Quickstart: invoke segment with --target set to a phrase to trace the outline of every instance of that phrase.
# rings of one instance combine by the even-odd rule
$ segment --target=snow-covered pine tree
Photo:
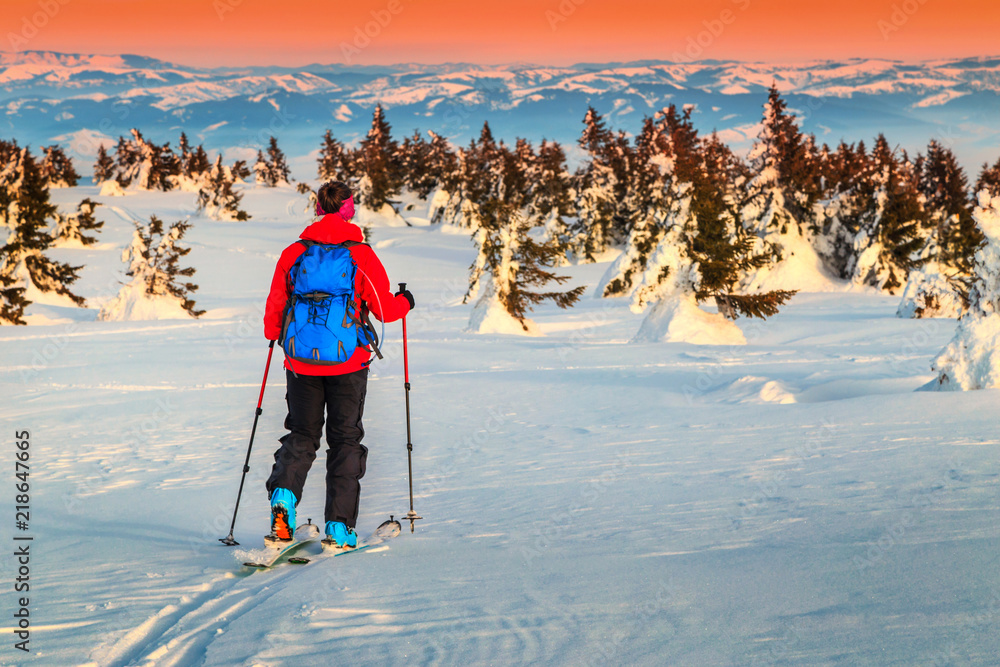
[[[431,139],[427,156],[427,163],[428,177],[433,179],[439,184],[440,188],[448,192],[452,191],[457,188],[458,166],[457,155],[446,138],[431,131],[427,131]]]
[[[932,368],[939,376],[926,387],[947,390],[971,390],[1000,387],[1000,196],[994,196],[984,189],[978,195],[978,205],[974,210],[974,218],[985,240],[975,253],[973,264],[974,275],[969,293],[968,309],[959,320],[955,336],[932,362]]]
[[[93,215],[95,208],[101,204],[93,201],[89,198],[85,198],[78,204],[76,212],[65,216],[56,213],[57,227],[53,245],[61,247],[72,246],[83,247],[90,246],[96,243],[96,237],[87,236],[87,232],[99,232],[105,222],[97,222]]]
[[[479,227],[474,237],[480,251],[470,270],[470,287],[463,302],[479,297],[470,320],[470,331],[482,333],[525,333],[537,335],[539,330],[526,315],[536,305],[548,299],[562,308],[567,308],[578,300],[586,287],[582,286],[563,292],[536,292],[531,289],[552,282],[563,284],[568,278],[549,271],[564,250],[555,242],[537,243],[528,234],[531,223],[516,205],[490,198],[479,207]]]
[[[122,251],[122,261],[129,264],[125,274],[133,279],[122,286],[117,296],[102,307],[98,315],[98,320],[142,320],[187,317],[198,317],[206,311],[195,309],[195,303],[189,296],[199,288],[196,284],[178,282],[180,277],[189,277],[196,272],[193,267],[179,268],[179,259],[190,252],[190,248],[182,248],[179,243],[190,226],[188,222],[181,221],[174,223],[165,232],[162,220],[152,215],[147,226],[137,224],[130,246]]]
[[[154,190],[169,191],[175,187],[177,178],[181,171],[181,162],[169,147],[169,142],[161,146],[146,140],[138,129],[134,128],[131,130],[132,140],[120,137],[116,153],[116,179],[123,189],[132,186],[140,190]]]
[[[255,176],[255,182],[266,187],[274,187],[288,185],[290,181],[290,171],[284,154],[278,146],[276,138],[271,135],[266,155],[259,149],[253,169]]]
[[[857,231],[853,226],[858,214],[856,209],[861,203],[855,195],[868,166],[868,157],[864,142],[860,140],[856,146],[842,141],[834,153],[827,152],[826,157],[821,161],[825,198],[823,205],[823,223],[821,232],[815,240],[817,252],[834,275],[847,276],[847,266],[854,252],[854,238]]]
[[[955,270],[959,275],[970,275],[975,251],[984,239],[972,216],[972,203],[968,192],[969,186],[967,176],[950,149],[931,139],[926,158],[918,160],[919,170],[919,188],[925,199],[926,221],[937,247],[935,255],[927,258]]]
[[[182,165],[182,173],[186,173],[186,168],[187,162],[190,157],[191,153],[190,145],[185,132],[182,131],[178,143],[178,149],[180,152],[178,156]]]
[[[274,136],[270,137],[267,153],[267,157],[270,168],[271,178],[271,185],[286,185],[290,183],[290,169],[287,163],[286,157],[278,146],[277,140]]]
[[[636,140],[635,163],[627,197],[628,209],[635,212],[635,218],[624,251],[611,266],[599,285],[599,293],[605,297],[629,295],[635,289],[651,259],[651,255],[665,235],[669,225],[684,224],[680,218],[690,214],[690,195],[692,184],[702,167],[701,148],[697,133],[692,124],[690,106],[679,114],[675,105],[671,105],[651,119],[647,118]]]
[[[351,153],[340,141],[333,137],[332,132],[328,129],[324,135],[323,142],[318,160],[318,178],[322,181],[340,181],[351,185],[357,181],[357,177],[352,167],[353,159]]]
[[[438,181],[431,172],[430,165],[430,143],[424,140],[419,131],[414,131],[413,136],[405,137],[403,142],[399,147],[399,161],[404,185],[421,199],[425,201],[438,185]]]
[[[21,187],[24,173],[23,160],[27,149],[21,149],[15,141],[7,141],[0,139],[0,213],[4,227],[13,228],[12,216],[16,215],[16,203]]]
[[[949,149],[932,139],[926,157],[919,155],[915,165],[919,181],[918,185],[927,215],[925,219],[928,229],[923,230],[927,240],[921,252],[922,266],[911,270],[897,314],[902,317],[956,317],[960,315],[967,297],[967,282],[972,273],[974,253],[984,238],[973,220],[966,175]]]
[[[213,219],[223,221],[245,221],[251,218],[247,212],[239,208],[243,195],[233,190],[234,178],[232,170],[222,165],[222,158],[221,153],[214,164],[203,179],[198,194],[198,209]]]
[[[99,185],[107,181],[112,180],[115,176],[115,162],[108,154],[103,144],[98,147],[98,155],[94,166],[93,179],[95,184]]]
[[[578,142],[579,147],[586,151],[589,157],[588,162],[578,170],[575,176],[576,183],[578,220],[572,249],[575,255],[588,261],[596,261],[597,257],[615,244],[624,241],[630,230],[632,217],[627,210],[625,201],[627,194],[633,156],[631,149],[623,133],[616,135],[606,127],[602,118],[593,107],[589,107],[583,122],[585,127]]]
[[[883,135],[879,135],[872,151],[866,171],[853,192],[855,214],[849,222],[850,228],[856,231],[854,242],[854,253],[848,262],[846,275],[855,285],[867,285],[896,295],[906,283],[910,271],[923,263],[918,255],[926,240],[923,232],[927,224],[913,165],[904,153],[898,158]]]
[[[975,188],[976,194],[985,190],[993,197],[1000,196],[1000,158],[992,167],[984,163],[976,184]]]
[[[639,341],[682,341],[705,344],[745,344],[743,333],[731,323],[740,315],[763,318],[773,315],[795,292],[787,289],[750,293],[742,286],[748,274],[764,265],[773,252],[761,238],[744,227],[741,218],[741,202],[737,194],[746,175],[746,168],[715,133],[700,143],[698,167],[691,171],[690,190],[665,222],[666,232],[647,263],[640,282],[633,293],[631,309],[640,313],[652,305],[635,339]],[[710,299],[714,301],[720,312],[716,315],[701,310],[696,304]]]
[[[48,295],[58,295],[78,306],[84,306],[85,300],[71,292],[70,287],[79,277],[77,273],[82,267],[54,261],[43,254],[53,245],[53,238],[45,231],[56,216],[56,207],[49,201],[49,192],[39,165],[27,149],[21,150],[19,186],[9,211],[9,224],[13,229],[0,253],[0,274],[4,288],[23,287],[22,298],[36,301]]]
[[[815,266],[817,262],[815,255],[816,237],[821,225],[822,174],[820,157],[811,135],[805,135],[799,129],[795,115],[791,114],[776,87],[772,84],[763,112],[761,129],[748,156],[749,177],[743,194],[742,225],[769,243],[775,254],[757,275],[748,280],[755,284],[765,284],[780,262],[789,261]]]
[[[41,166],[42,172],[49,188],[75,187],[80,179],[73,166],[72,161],[58,145],[43,147],[44,155]]]
[[[365,138],[361,141],[357,156],[357,167],[363,174],[358,189],[360,203],[368,209],[375,212],[382,211],[385,206],[395,203],[394,198],[399,195],[403,182],[398,144],[392,137],[390,125],[386,119],[381,104],[377,104],[373,113],[372,124]]]
[[[193,151],[191,151],[184,162],[183,173],[189,183],[195,184],[200,188],[206,178],[208,178],[212,165],[204,148],[200,143]],[[244,170],[244,175],[249,174],[248,170]]]
[[[554,241],[568,249],[572,239],[568,218],[573,217],[576,213],[574,205],[576,195],[573,185],[573,179],[567,167],[565,152],[558,142],[549,142],[543,139],[536,159],[527,175],[528,182],[533,184],[528,205],[528,216],[534,221],[534,225],[544,227],[544,239]],[[564,256],[558,263],[567,263]]]
[[[490,199],[503,200],[507,189],[508,170],[514,160],[502,142],[498,145],[493,136],[487,121],[483,126],[478,140],[471,141],[468,147],[459,151],[454,186],[445,202],[438,201],[432,202],[432,220],[468,227],[474,235],[478,229],[481,206]]]

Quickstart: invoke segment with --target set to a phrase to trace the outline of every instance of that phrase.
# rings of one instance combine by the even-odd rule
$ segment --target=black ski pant
[[[368,368],[351,373],[331,376],[307,376],[286,370],[288,414],[283,425],[290,433],[280,438],[281,446],[274,454],[275,463],[266,485],[269,496],[277,488],[287,488],[301,501],[305,480],[319,449],[326,411],[327,463],[325,521],[341,521],[351,528],[356,525],[359,510],[360,480],[365,474],[367,448],[361,444],[364,434],[362,419],[367,386]]]

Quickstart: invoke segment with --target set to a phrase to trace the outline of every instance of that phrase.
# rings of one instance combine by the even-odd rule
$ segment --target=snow
[[[992,197],[984,190],[978,194],[978,205],[974,210],[974,219],[987,240],[977,251],[974,260],[976,274],[970,292],[970,306],[959,322],[953,338],[934,360],[933,367],[938,374],[937,379],[928,385],[928,389],[957,390],[974,390],[1000,387],[1000,197]]]
[[[216,539],[227,535],[267,351],[259,315],[278,254],[309,221],[288,213],[288,189],[248,189],[244,204],[253,219],[235,226],[198,216],[192,193],[133,192],[126,200],[135,220],[192,218],[183,265],[194,266],[202,318],[135,322],[94,321],[95,310],[134,230],[92,186],[53,192],[64,213],[85,196],[98,200],[102,250],[52,250],[53,258],[87,263],[75,287],[92,309],[30,305],[28,315],[51,314],[56,325],[0,328],[2,419],[13,430],[31,430],[32,655],[15,655],[7,615],[3,664],[100,665],[544,664],[548,665],[993,664],[1000,653],[997,509],[996,392],[917,392],[934,377],[928,363],[955,333],[952,321],[895,318],[897,297],[865,293],[800,293],[771,320],[739,320],[746,345],[718,346],[632,341],[644,316],[630,312],[627,299],[585,299],[568,311],[543,303],[531,314],[545,337],[465,334],[472,306],[460,304],[476,249],[467,235],[441,233],[436,226],[373,228],[390,281],[407,281],[418,306],[408,319],[415,509],[425,518],[379,551],[247,574],[235,552],[260,547],[268,516],[263,486],[285,415],[284,383],[277,358],[272,364],[235,531],[240,547],[223,548]],[[365,411],[368,459],[359,524],[362,533],[408,508],[400,325],[387,325],[386,360],[373,364]],[[298,515],[316,520],[322,513],[323,466],[314,467]],[[561,268],[576,283],[597,285],[606,263]],[[13,582],[13,560],[3,558],[6,582]]]
[[[718,313],[709,313],[699,308],[692,295],[667,298],[658,302],[650,308],[649,312],[634,340],[638,342],[681,342],[705,345],[746,345],[746,339],[737,325]]]

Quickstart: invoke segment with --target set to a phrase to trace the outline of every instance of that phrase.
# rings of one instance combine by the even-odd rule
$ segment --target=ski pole
[[[403,337],[404,377],[406,415],[407,449],[409,485],[409,493],[410,509],[405,518],[410,520],[412,534],[414,531],[414,522],[422,517],[418,516],[414,510],[413,495],[412,452],[413,448],[411,436],[410,407],[409,397],[410,387],[408,372],[407,334],[406,317],[404,316],[402,321]],[[406,283],[399,283],[399,292],[405,291]]]
[[[233,534],[237,513],[246,476],[250,469],[249,464],[252,446],[259,417],[262,412],[261,406],[272,356],[275,341],[271,340],[269,346],[269,350],[262,383],[257,405],[242,475],[233,515],[230,531],[226,538],[219,538],[220,542],[227,546],[234,546],[240,544],[234,540]]]

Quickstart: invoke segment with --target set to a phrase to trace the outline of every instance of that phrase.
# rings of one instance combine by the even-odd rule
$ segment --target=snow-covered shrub
[[[49,188],[75,187],[80,178],[73,166],[72,161],[58,145],[43,147],[44,155],[41,165],[41,170]]]
[[[969,390],[1000,387],[1000,196],[992,196],[984,190],[978,197],[979,205],[974,211],[974,217],[986,240],[976,253],[974,259],[974,275],[969,295],[969,308],[959,321],[955,335],[951,341],[932,362],[932,368],[939,376],[928,387],[947,390]]]
[[[956,278],[949,272],[944,271],[936,262],[930,262],[920,269],[911,272],[903,292],[902,299],[896,314],[899,318],[958,318],[964,310],[964,299],[960,289],[956,289]]]
[[[57,226],[53,245],[57,247],[84,247],[96,244],[97,238],[86,235],[89,231],[99,231],[105,223],[96,221],[93,215],[95,208],[101,204],[86,198],[78,204],[77,211],[65,216],[57,214]]]
[[[190,248],[181,248],[179,243],[190,225],[184,221],[175,223],[165,232],[163,222],[153,215],[145,228],[137,223],[131,244],[122,251],[122,261],[129,264],[125,274],[133,279],[124,284],[116,297],[102,306],[98,316],[98,320],[146,320],[197,317],[205,312],[194,309],[195,302],[188,297],[199,288],[196,284],[178,282],[178,277],[187,277],[196,273],[194,268],[178,268],[179,259],[190,252]]]
[[[262,151],[258,151],[257,159],[252,170],[255,175],[255,182],[266,187],[274,187],[288,185],[290,181],[290,170],[285,156],[278,146],[276,138],[272,136],[270,139],[266,157]]]
[[[132,140],[120,137],[115,156],[114,177],[123,188],[169,191],[176,186],[177,177],[181,171],[181,161],[170,149],[169,142],[161,146],[145,139],[137,128],[132,128]]]
[[[247,221],[250,217],[247,212],[239,208],[243,195],[233,190],[234,180],[234,175],[232,170],[222,164],[221,153],[212,168],[203,176],[201,185],[198,191],[198,209],[215,220],[228,221]]]

